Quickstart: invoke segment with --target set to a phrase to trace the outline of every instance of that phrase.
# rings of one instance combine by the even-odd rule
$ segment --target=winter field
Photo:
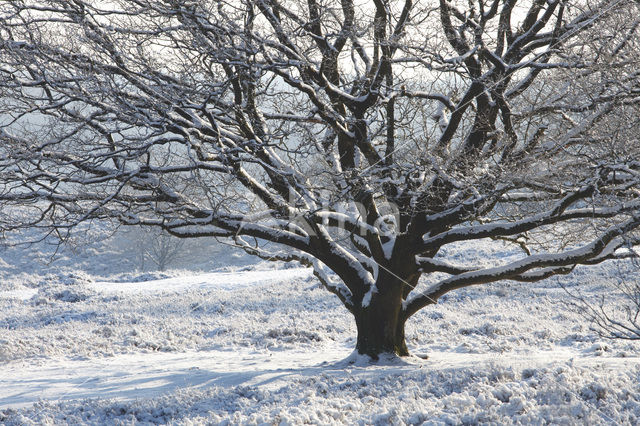
[[[217,267],[204,272],[175,270],[164,273],[104,273],[117,270],[117,257],[88,251],[46,265],[37,260],[32,248],[1,251],[0,331],[0,424],[332,424],[638,424],[640,420],[640,345],[631,342],[604,340],[566,303],[569,299],[562,285],[595,299],[618,274],[613,262],[577,269],[574,274],[533,284],[507,283],[461,290],[442,297],[442,302],[417,314],[408,324],[407,341],[412,354],[429,356],[427,360],[417,357],[405,361],[383,360],[372,366],[351,355],[355,342],[355,324],[345,308],[318,284],[310,270],[287,264],[254,263],[225,249],[217,251]],[[482,257],[488,247],[466,246],[448,256]]]

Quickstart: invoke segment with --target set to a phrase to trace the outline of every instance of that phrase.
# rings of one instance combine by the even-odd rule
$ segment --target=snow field
[[[507,284],[467,289],[445,296],[440,303],[419,313],[407,324],[407,342],[412,353],[430,355],[428,360],[391,361],[367,368],[344,361],[355,345],[355,327],[349,313],[304,269],[284,269],[277,271],[255,271],[183,276],[145,282],[118,283],[98,281],[83,273],[50,274],[40,279],[4,284],[0,292],[0,330],[0,424],[148,424],[159,423],[182,424],[441,424],[478,423],[633,424],[640,421],[640,352],[637,345],[621,341],[603,341],[560,301],[567,296],[555,281],[525,285]],[[604,266],[580,269],[564,286],[580,284],[594,294],[611,271]]]

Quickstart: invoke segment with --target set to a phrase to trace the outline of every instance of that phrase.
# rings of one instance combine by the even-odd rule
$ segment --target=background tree
[[[136,268],[140,271],[145,271],[149,267],[149,262],[160,271],[164,271],[170,266],[193,255],[189,252],[193,249],[187,246],[185,240],[174,237],[164,232],[158,228],[153,228],[139,227],[135,231],[126,233],[124,238],[127,242],[129,247],[128,253],[136,258]]]
[[[0,3],[0,79],[1,101],[0,195],[4,231],[27,226],[53,227],[62,232],[90,219],[112,219],[126,225],[159,227],[178,237],[227,236],[251,253],[271,259],[297,260],[313,266],[318,279],[353,313],[358,330],[357,351],[377,358],[380,353],[408,354],[403,325],[414,314],[454,289],[508,279],[527,282],[569,272],[578,264],[596,263],[617,256],[617,248],[638,242],[633,233],[640,223],[638,117],[640,82],[638,67],[639,3],[626,0],[433,0],[417,1],[289,0],[197,1],[175,0],[8,0]],[[449,244],[478,239],[496,239],[513,243],[523,254],[518,260],[488,259],[482,264],[454,263],[442,255]],[[252,240],[266,240],[286,249],[269,251]],[[429,284],[417,287],[424,274]]]
[[[152,235],[150,242],[150,247],[145,252],[146,254],[160,271],[165,271],[168,266],[180,258],[180,256],[184,254],[184,240],[176,239],[165,233],[161,233],[156,235]]]

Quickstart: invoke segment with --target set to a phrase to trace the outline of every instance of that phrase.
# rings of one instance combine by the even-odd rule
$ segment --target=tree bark
[[[357,340],[356,349],[358,353],[370,356],[373,360],[377,360],[381,354],[390,354],[400,356],[410,356],[405,340],[405,320],[402,315],[401,297],[393,295],[374,294],[369,305],[354,312],[357,328]]]

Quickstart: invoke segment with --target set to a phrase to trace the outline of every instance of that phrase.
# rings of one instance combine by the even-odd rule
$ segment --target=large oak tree
[[[320,281],[354,316],[358,329],[357,351],[377,358],[381,353],[408,354],[403,331],[407,319],[453,289],[505,280],[531,282],[629,253],[621,250],[636,243],[633,232],[640,224],[640,145],[638,138],[640,91],[640,6],[631,0],[3,0],[0,5],[0,225],[5,232],[35,226],[65,232],[86,221],[108,219],[127,225],[155,226],[181,237],[217,236],[230,239],[251,253],[271,259],[297,260],[312,267]],[[446,258],[446,245],[489,239],[512,245],[522,253],[518,260],[491,259],[477,264]],[[417,284],[425,274],[430,284]]]

